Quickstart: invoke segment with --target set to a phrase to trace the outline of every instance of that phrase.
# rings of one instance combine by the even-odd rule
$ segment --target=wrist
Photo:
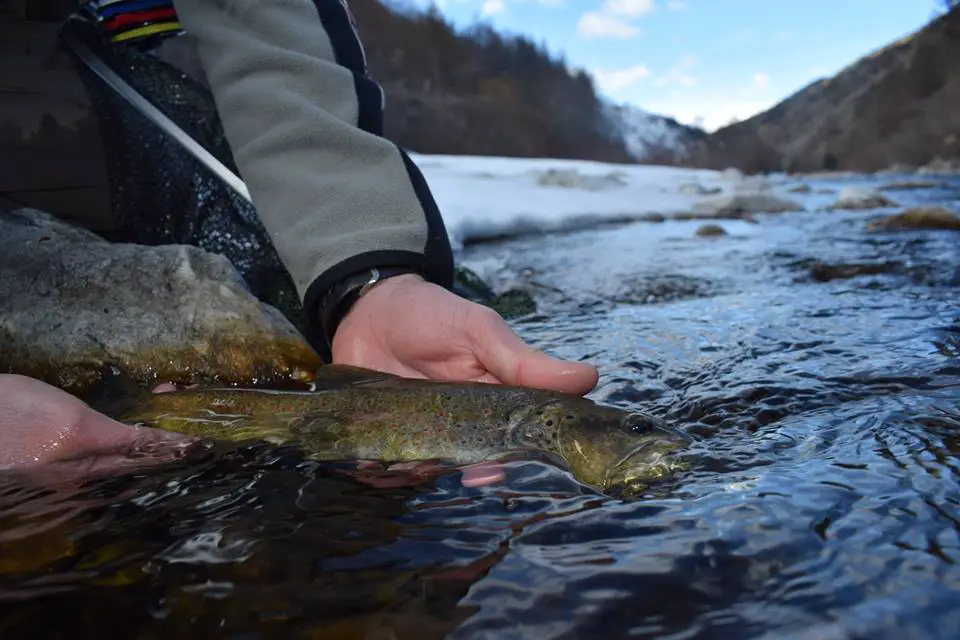
[[[407,283],[417,281],[424,282],[424,278],[417,272],[412,270],[395,273],[391,273],[388,275],[381,274],[379,278],[376,282],[371,284],[364,290],[359,292],[354,304],[348,312],[352,310],[361,299],[366,297],[375,290],[380,290],[390,288],[402,283]]]
[[[318,316],[322,338],[328,353],[332,354],[333,340],[340,325],[358,302],[372,291],[391,281],[395,283],[416,279],[422,280],[418,269],[411,267],[377,267],[361,271],[345,278],[330,288],[320,301]]]

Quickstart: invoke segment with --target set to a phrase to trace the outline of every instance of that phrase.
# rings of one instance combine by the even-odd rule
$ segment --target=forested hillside
[[[568,70],[565,60],[552,55],[543,47],[523,37],[506,37],[481,24],[460,33],[436,11],[420,12],[388,0],[351,0],[350,7],[355,15],[368,58],[371,75],[383,86],[387,100],[385,135],[402,145],[419,152],[534,157],[577,158],[621,162],[633,161],[616,124],[607,118],[589,73]]]
[[[818,80],[763,113],[717,131],[691,149],[689,163],[710,168],[738,167],[746,172],[843,170],[854,171],[875,171],[895,165],[919,166],[945,159],[960,159],[960,5],[957,0],[943,0],[940,5],[946,12],[916,32],[864,56],[834,76]]]

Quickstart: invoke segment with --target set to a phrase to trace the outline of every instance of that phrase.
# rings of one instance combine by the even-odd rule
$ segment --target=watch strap
[[[332,361],[332,342],[340,323],[355,303],[375,285],[390,277],[406,274],[422,274],[419,269],[409,266],[387,266],[366,269],[343,279],[329,289],[321,298],[318,316],[322,339],[326,352],[326,361]]]

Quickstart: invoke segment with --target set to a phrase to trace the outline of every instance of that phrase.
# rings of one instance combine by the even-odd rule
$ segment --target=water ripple
[[[634,500],[613,500],[578,484],[566,470],[536,459],[510,462],[503,486],[464,489],[456,472],[405,485],[361,481],[343,466],[308,462],[295,450],[271,447],[217,448],[206,457],[152,473],[111,479],[68,490],[37,489],[0,477],[0,637],[103,636],[105,620],[117,637],[560,638],[954,638],[960,636],[960,372],[960,247],[952,236],[930,232],[866,234],[862,225],[874,212],[811,212],[765,217],[729,238],[707,243],[690,238],[690,224],[637,225],[475,247],[464,258],[495,266],[498,282],[531,286],[545,311],[516,323],[523,337],[557,355],[600,363],[602,376],[593,398],[658,415],[696,438],[686,455],[689,466]],[[824,280],[809,276],[814,264],[889,263],[897,268]],[[917,202],[951,193],[941,190],[903,195]]]

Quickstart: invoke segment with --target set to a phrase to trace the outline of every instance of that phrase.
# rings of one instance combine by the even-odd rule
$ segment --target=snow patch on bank
[[[646,165],[621,165],[588,161],[410,154],[414,161],[422,170],[437,202],[455,249],[467,242],[519,235],[590,228],[607,223],[642,220],[656,213],[668,217],[672,214],[690,211],[703,196],[703,190],[714,193],[731,193],[739,187],[743,178],[715,171]],[[704,189],[690,188],[697,184]]]

